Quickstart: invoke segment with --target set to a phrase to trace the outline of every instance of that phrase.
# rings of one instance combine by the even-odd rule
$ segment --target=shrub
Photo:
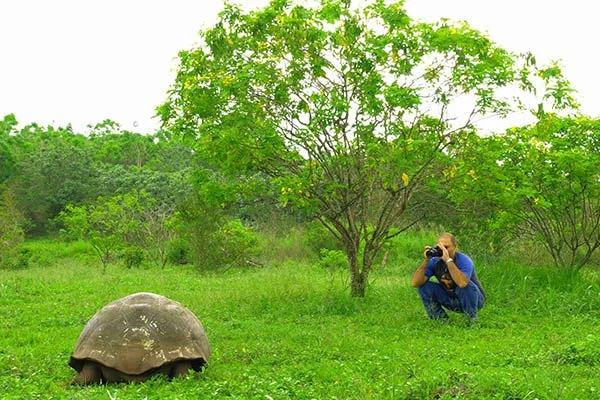
[[[252,229],[244,225],[241,221],[236,219],[226,222],[220,227],[211,232],[204,232],[200,235],[194,236],[188,236],[189,240],[190,251],[195,261],[201,269],[214,269],[245,266],[251,263],[251,259],[258,253],[258,236]]]
[[[305,224],[304,239],[305,246],[312,250],[315,254],[319,254],[322,249],[337,250],[341,250],[341,245],[331,232],[329,232],[319,221],[312,221]]]
[[[27,248],[20,248],[17,253],[14,266],[16,268],[20,268],[24,269],[29,267],[33,256],[33,254],[31,250]]]
[[[134,246],[130,246],[123,251],[121,255],[127,268],[139,267],[143,262],[145,257],[145,253],[143,249],[139,247]]]
[[[225,266],[243,266],[249,263],[254,256],[258,253],[258,244],[259,242],[257,233],[252,228],[245,226],[238,218],[225,223],[215,235],[215,250],[219,251],[220,255],[216,261]]]
[[[184,239],[179,238],[175,238],[169,242],[167,249],[167,261],[173,264],[180,265],[189,263],[189,254],[190,250],[189,245]]]
[[[320,259],[318,263],[321,267],[328,269],[348,269],[348,259],[346,255],[343,251],[339,250],[331,250],[323,248],[320,252]]]
[[[112,260],[115,254],[119,254],[125,259],[125,263],[128,267],[141,264],[144,252],[151,254],[153,259],[158,259],[160,264],[164,266],[167,259],[167,245],[175,233],[175,229],[172,225],[174,211],[163,205],[158,205],[154,199],[144,192],[133,191],[124,195],[118,195],[108,198],[99,197],[96,204],[85,206],[76,207],[68,205],[59,217],[65,228],[60,232],[66,240],[77,240],[82,239],[90,242],[96,251],[105,269],[108,262]]]
[[[259,241],[257,233],[251,228],[245,225],[238,219],[232,219],[228,216],[220,205],[209,202],[198,196],[189,199],[180,209],[173,224],[179,232],[181,237],[186,240],[190,259],[202,269],[216,269],[247,265],[259,253]]]

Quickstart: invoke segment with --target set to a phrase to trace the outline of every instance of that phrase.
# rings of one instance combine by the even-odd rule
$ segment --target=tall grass
[[[35,262],[27,269],[0,272],[0,399],[179,399],[202,398],[271,399],[428,399],[432,398],[507,399],[595,399],[600,391],[600,342],[596,335],[600,327],[599,277],[593,273],[570,274],[559,270],[517,264],[508,259],[478,264],[478,271],[488,293],[488,302],[480,314],[481,324],[472,326],[456,313],[446,325],[429,321],[409,280],[425,244],[435,240],[435,234],[421,232],[398,237],[385,268],[375,267],[365,299],[350,298],[345,271],[321,268],[311,260],[296,261],[279,258],[262,268],[200,273],[192,266],[132,268],[113,265],[104,273],[84,244],[67,245],[49,241],[28,242]],[[207,331],[214,354],[205,372],[169,382],[160,377],[141,384],[75,387],[68,385],[75,372],[65,364],[86,321],[101,307],[114,299],[139,291],[152,291],[182,302],[198,316]]]

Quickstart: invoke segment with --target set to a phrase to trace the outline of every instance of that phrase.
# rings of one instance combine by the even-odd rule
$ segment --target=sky
[[[84,132],[88,125],[110,119],[119,123],[122,128],[141,133],[153,133],[160,125],[154,116],[156,107],[166,100],[167,91],[174,80],[178,50],[191,48],[197,40],[199,30],[213,26],[223,5],[219,0],[5,0],[0,3],[0,117],[14,113],[21,126],[34,122],[43,125],[64,126],[70,123],[76,132]],[[512,52],[531,51],[539,61],[560,60],[565,74],[575,88],[584,113],[593,116],[600,116],[600,85],[598,41],[600,33],[595,2],[587,0],[560,1],[556,0],[406,0],[405,5],[411,17],[429,22],[444,18],[467,21],[475,28],[487,33],[493,41]],[[268,0],[233,0],[247,11],[267,6]]]

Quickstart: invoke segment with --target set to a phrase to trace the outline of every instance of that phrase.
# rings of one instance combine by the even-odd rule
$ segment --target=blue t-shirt
[[[450,296],[455,297],[455,290],[457,286],[453,280],[446,264],[440,257],[432,257],[429,261],[426,268],[425,275],[428,279],[432,276],[435,276],[438,281]],[[457,251],[454,258],[454,261],[459,270],[465,274],[470,279],[483,291],[479,282],[472,279],[472,276],[474,272],[474,264],[470,257]]]

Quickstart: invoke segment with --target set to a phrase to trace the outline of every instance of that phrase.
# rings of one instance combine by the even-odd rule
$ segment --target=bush
[[[321,267],[328,269],[348,269],[348,259],[346,254],[342,250],[337,250],[321,249],[320,254],[320,259],[318,263]]]
[[[329,232],[319,221],[312,221],[307,223],[306,222],[304,234],[304,243],[306,247],[310,249],[316,254],[320,254],[322,249],[337,250],[341,250],[341,245],[331,232]]]
[[[121,255],[127,268],[139,267],[144,260],[145,256],[144,250],[141,248],[133,246],[125,248]]]
[[[31,250],[26,248],[21,247],[12,253],[11,258],[5,258],[0,266],[1,267],[7,269],[14,269],[12,270],[20,269],[24,269],[28,268],[31,264],[33,254]]]
[[[246,226],[239,220],[235,219],[226,222],[221,226],[210,232],[204,230],[197,235],[188,235],[190,252],[195,262],[202,269],[214,269],[245,266],[249,264],[252,258],[258,254],[258,235],[250,228]]]
[[[218,260],[221,265],[230,266],[242,266],[247,265],[250,260],[258,253],[258,246],[259,240],[256,232],[242,223],[238,218],[225,223],[215,235],[215,249],[221,253]]]
[[[251,228],[243,224],[240,219],[232,219],[228,216],[220,205],[209,202],[199,196],[194,196],[182,205],[173,224],[178,231],[180,237],[184,239],[187,245],[180,243],[173,243],[171,251],[175,257],[184,255],[201,269],[215,269],[242,266],[248,265],[259,252],[259,239],[257,233]]]
[[[189,263],[189,254],[190,250],[189,245],[184,239],[179,238],[175,238],[169,242],[167,252],[167,260],[171,263],[177,265],[181,265]]]
[[[31,250],[27,248],[20,248],[17,254],[17,255],[15,263],[15,268],[20,268],[24,269],[29,267],[33,256],[33,254]]]

